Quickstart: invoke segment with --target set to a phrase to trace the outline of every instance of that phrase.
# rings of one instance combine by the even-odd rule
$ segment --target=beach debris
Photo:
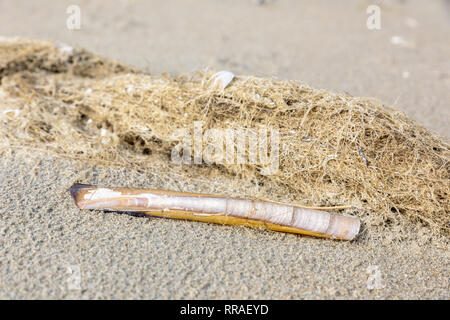
[[[102,128],[100,130],[100,141],[103,145],[107,146],[117,142],[118,138],[115,134],[106,129]]]
[[[276,231],[309,235],[313,236],[345,240],[352,240],[360,232],[360,220],[356,217],[327,212],[322,210],[335,209],[331,207],[323,208],[307,207],[263,200],[256,200],[232,198],[222,196],[169,191],[142,189],[101,187],[85,184],[74,184],[69,190],[77,206],[81,209],[89,209],[131,212],[153,216],[232,225],[241,225],[264,228]]]
[[[395,35],[396,36],[392,36],[390,39],[391,44],[401,47],[410,48],[414,48],[415,46],[415,44],[411,41],[405,39],[405,38],[401,36]]]
[[[133,85],[126,85],[125,88],[127,93],[131,95],[134,93],[135,89]]]
[[[234,73],[233,73],[229,71],[220,71],[216,73],[211,77],[211,80],[213,80],[213,87],[220,87],[221,89],[225,89],[235,77]]]
[[[71,55],[72,55],[74,51],[73,47],[64,43],[60,42],[56,42],[55,45],[56,49],[57,47],[61,52],[66,54],[70,56]]]
[[[0,139],[17,147],[46,149],[69,158],[83,158],[91,165],[131,166],[147,174],[153,174],[153,170],[166,174],[173,169],[183,171],[182,181],[187,184],[198,179],[203,183],[217,183],[215,190],[242,192],[245,185],[253,185],[261,194],[273,194],[270,198],[299,199],[305,204],[333,205],[343,203],[353,205],[355,216],[364,217],[365,229],[372,237],[381,226],[391,231],[394,238],[403,239],[407,233],[398,232],[401,225],[423,227],[434,236],[449,235],[450,151],[448,140],[433,133],[391,106],[385,105],[378,100],[313,88],[298,82],[248,76],[236,77],[225,90],[213,89],[211,78],[215,72],[201,71],[190,74],[154,76],[77,48],[70,63],[53,42],[33,40],[0,41],[0,75],[2,83],[0,93]],[[225,134],[229,129],[258,130],[265,127],[271,132],[279,130],[279,141],[257,143],[257,163],[237,163],[237,147],[231,161],[227,160],[226,148],[204,152],[211,144],[202,133],[218,129]],[[202,142],[201,163],[195,164],[191,154],[191,165],[160,167],[160,161],[166,162],[177,147],[191,144],[191,148],[184,147],[182,154],[188,156],[196,141]],[[411,81],[415,74],[407,67],[394,72],[400,81]],[[250,161],[250,134],[244,134],[240,153]],[[222,151],[225,161],[208,166],[204,160],[214,161]],[[196,140],[195,121],[203,123],[202,132]],[[130,96],[124,88],[131,83],[138,93]],[[275,174],[265,174],[265,168],[279,168]],[[367,167],[358,151],[358,142],[368,163]],[[392,33],[385,39],[392,49],[407,50],[388,43]],[[402,79],[402,71],[410,72],[409,78]],[[264,145],[274,157],[264,155]],[[172,140],[179,129],[185,133]],[[9,111],[2,113],[7,109],[18,109],[20,113]],[[233,141],[238,146],[236,134]]]
[[[358,152],[359,154],[362,158],[365,165],[366,166],[368,166],[368,162],[365,156],[365,155],[362,150],[359,144],[358,145]]]

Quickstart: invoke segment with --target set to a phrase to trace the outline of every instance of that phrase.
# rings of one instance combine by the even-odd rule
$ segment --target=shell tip
[[[75,183],[75,184],[71,186],[69,190],[73,199],[74,199],[75,204],[79,207],[79,197],[82,192],[83,189],[88,188],[94,187],[93,185],[87,184]]]

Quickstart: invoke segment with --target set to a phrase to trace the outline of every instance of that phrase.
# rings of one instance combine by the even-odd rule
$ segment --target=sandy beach
[[[0,148],[0,299],[449,299],[450,271],[448,239],[430,235],[425,227],[415,235],[400,241],[381,226],[376,237],[361,237],[353,242],[335,241],[247,228],[154,218],[135,217],[123,214],[78,210],[67,191],[77,181],[104,185],[141,187],[233,195],[272,194],[270,189],[244,180],[236,184],[236,177],[206,179],[194,168],[184,170],[173,168],[155,155],[152,164],[145,172],[128,168],[114,168],[60,156],[42,149]],[[450,5],[448,1],[374,1],[381,6],[381,30],[369,30],[366,26],[368,1],[209,1],[46,1],[0,1],[0,36],[53,40],[81,47],[154,74],[179,74],[201,69],[230,70],[239,75],[250,75],[294,80],[331,91],[376,98],[403,111],[415,121],[443,137],[450,138],[450,43]],[[73,3],[81,8],[81,29],[71,31],[66,27],[67,7]]]

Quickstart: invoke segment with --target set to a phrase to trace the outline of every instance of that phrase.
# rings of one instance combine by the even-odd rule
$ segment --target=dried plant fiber
[[[250,128],[271,127],[280,131],[279,170],[273,175],[262,175],[260,166],[249,164],[232,164],[196,165],[203,178],[214,180],[215,175],[235,175],[271,189],[273,194],[272,200],[294,201],[306,205],[322,206],[345,205],[354,206],[351,214],[358,215],[369,229],[373,225],[400,226],[406,222],[428,227],[429,232],[449,234],[450,151],[448,141],[417,124],[401,112],[389,107],[374,99],[364,98],[315,89],[297,82],[237,75],[225,89],[210,84],[214,72],[204,71],[180,76],[150,75],[79,49],[49,42],[16,39],[0,41],[0,136],[3,147],[41,148],[94,163],[137,167],[143,170],[150,165],[153,155],[165,156],[170,161],[171,150],[179,141],[173,140],[173,132],[178,128],[192,129],[194,121],[203,121],[203,129]]]

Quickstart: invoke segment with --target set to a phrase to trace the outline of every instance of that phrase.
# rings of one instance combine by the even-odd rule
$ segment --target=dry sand
[[[429,238],[425,229],[417,237],[399,242],[391,240],[383,229],[377,239],[360,238],[357,242],[340,242],[238,227],[221,226],[191,222],[141,218],[113,213],[81,212],[73,204],[66,189],[76,181],[216,193],[227,193],[227,181],[188,181],[182,172],[175,170],[162,174],[157,169],[165,164],[156,160],[152,172],[113,169],[55,156],[39,150],[2,151],[0,170],[0,298],[284,298],[401,298],[450,299],[448,244],[445,239]],[[357,95],[374,96],[404,111],[417,121],[446,137],[450,136],[449,122],[450,82],[449,6],[447,1],[382,1],[382,30],[370,32],[365,26],[367,1],[280,1],[259,6],[256,1],[168,1],[163,3],[146,1],[80,1],[0,2],[0,35],[45,38],[82,46],[90,50],[155,72],[179,73],[209,66],[215,69],[228,69],[237,73],[301,80],[314,86]],[[80,5],[82,12],[82,29],[75,32],[65,28],[66,10],[68,3]],[[256,192],[258,187],[243,181],[240,190],[233,190],[234,194]],[[401,36],[412,44],[410,48],[390,43],[391,36]]]

